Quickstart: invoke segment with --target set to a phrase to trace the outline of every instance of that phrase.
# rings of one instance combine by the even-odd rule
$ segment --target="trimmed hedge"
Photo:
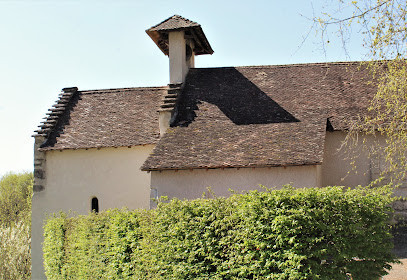
[[[73,218],[68,218],[65,213],[49,218],[45,226],[44,255],[44,263],[46,274],[48,279],[129,279],[134,273],[134,253],[138,248],[138,242],[141,237],[139,223],[139,212],[136,211],[132,212],[121,210],[110,210],[97,214],[92,214],[88,216],[80,216]]]
[[[352,274],[355,279],[378,279],[396,258],[391,254],[392,244],[389,223],[391,191],[385,188],[370,189],[366,188],[346,189],[339,187],[296,189],[287,187],[281,190],[254,191],[226,198],[183,200],[174,199],[167,203],[159,203],[157,209],[142,211],[111,210],[97,214],[68,218],[63,214],[48,220],[45,227],[44,253],[46,274],[49,279],[334,279],[347,279],[346,273]]]

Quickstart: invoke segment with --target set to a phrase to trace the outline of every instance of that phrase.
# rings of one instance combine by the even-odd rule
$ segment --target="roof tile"
[[[330,129],[337,130],[348,130],[351,121],[356,119],[358,115],[366,115],[368,105],[376,90],[376,86],[369,83],[368,72],[356,63],[341,63],[240,67],[191,69],[188,75],[176,109],[176,117],[172,124],[173,128],[166,133],[142,167],[145,170],[234,167],[317,164],[322,164],[324,140],[328,117]]]
[[[150,31],[166,31],[180,29],[191,27],[199,26],[201,25],[197,23],[188,19],[182,17],[178,15],[175,15],[171,17],[154,26],[147,30]]]
[[[155,144],[159,138],[159,130],[157,109],[163,96],[168,90],[164,87],[160,88],[137,88],[84,91],[78,92],[77,98],[68,115],[66,115],[63,120],[58,120],[63,123],[41,149],[45,150],[60,149],[75,149],[109,147],[130,146],[146,144]]]

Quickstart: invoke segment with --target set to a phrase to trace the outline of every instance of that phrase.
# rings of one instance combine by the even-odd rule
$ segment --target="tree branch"
[[[362,17],[368,13],[379,8],[384,5],[390,2],[392,0],[387,0],[382,3],[367,10],[359,14],[351,16],[351,17],[346,18],[335,21],[330,22],[326,22],[324,23],[325,25],[336,24],[348,21],[353,19]]]

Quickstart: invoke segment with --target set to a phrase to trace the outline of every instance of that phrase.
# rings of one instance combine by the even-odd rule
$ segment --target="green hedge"
[[[48,219],[45,227],[44,254],[44,265],[48,279],[129,279],[134,273],[134,253],[138,247],[138,242],[141,237],[139,223],[139,212],[132,212],[121,210],[110,210],[97,214],[92,214],[88,216],[80,216],[73,218],[67,218],[67,214],[61,214]]]
[[[157,209],[146,211],[113,210],[87,216],[68,218],[64,215],[49,219],[45,227],[44,253],[46,273],[49,279],[346,279],[346,274],[351,273],[355,279],[378,279],[396,258],[391,253],[392,246],[389,222],[391,193],[387,188],[374,189],[360,188],[344,190],[340,187],[313,189],[295,189],[287,187],[282,190],[275,191],[267,190],[263,192],[253,191],[240,195],[233,195],[228,198],[202,199],[183,201],[175,199],[167,203],[160,203]]]

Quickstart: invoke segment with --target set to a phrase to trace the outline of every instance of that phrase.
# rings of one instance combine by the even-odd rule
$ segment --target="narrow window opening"
[[[98,199],[95,197],[93,197],[91,201],[91,211],[97,213],[99,212],[99,206]]]

